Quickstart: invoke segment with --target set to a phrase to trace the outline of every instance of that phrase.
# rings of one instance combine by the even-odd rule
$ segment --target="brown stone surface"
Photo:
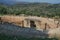
[[[1,19],[0,20],[3,22],[7,22],[12,23],[17,25],[26,27],[30,27],[30,21],[34,21],[36,25],[36,29],[53,29],[57,27],[57,22],[59,21],[55,21],[54,23],[54,19],[48,18],[39,17],[33,16],[26,16],[28,17],[22,16],[10,16],[4,15],[6,16],[1,16]],[[27,22],[28,19],[29,22]]]

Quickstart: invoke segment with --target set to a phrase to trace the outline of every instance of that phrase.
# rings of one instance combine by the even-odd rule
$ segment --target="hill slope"
[[[45,16],[50,17],[57,17],[55,16],[60,17],[60,10],[59,12],[60,8],[60,4],[55,4],[43,3],[29,3],[25,4],[17,3],[17,4],[9,6],[4,5],[0,5],[0,14],[13,14],[17,15],[21,14],[32,15],[38,16],[42,16],[47,17]]]

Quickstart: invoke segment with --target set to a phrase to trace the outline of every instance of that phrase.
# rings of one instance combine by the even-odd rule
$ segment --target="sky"
[[[60,3],[60,0],[0,0],[0,2],[9,3],[20,2],[38,2],[43,3],[41,2],[48,3],[55,3],[53,4],[58,3]]]
[[[30,2],[42,2],[53,3],[60,3],[60,0],[17,0],[15,1],[19,1]]]

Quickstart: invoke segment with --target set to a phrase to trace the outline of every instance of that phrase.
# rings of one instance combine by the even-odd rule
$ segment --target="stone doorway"
[[[35,22],[30,20],[30,27],[32,28],[36,28],[36,26]]]

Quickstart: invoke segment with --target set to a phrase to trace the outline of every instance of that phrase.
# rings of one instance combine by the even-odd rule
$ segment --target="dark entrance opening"
[[[36,28],[36,25],[34,21],[30,21],[30,27],[32,28]]]
[[[0,22],[2,25],[2,21],[0,16]]]
[[[22,21],[22,28],[24,28],[24,21]]]

